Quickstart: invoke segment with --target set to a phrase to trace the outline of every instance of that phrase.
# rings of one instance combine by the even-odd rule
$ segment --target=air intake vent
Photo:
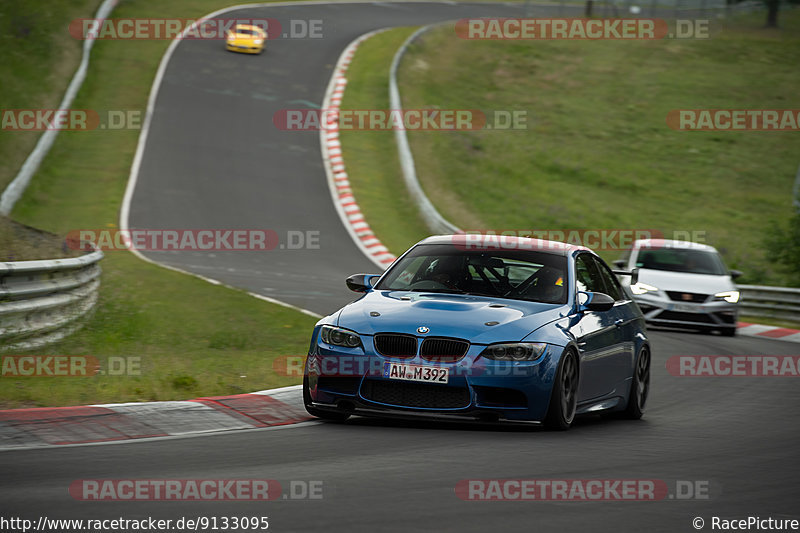
[[[677,291],[666,291],[670,299],[676,301],[683,301],[687,302],[700,303],[704,302],[708,299],[710,295],[706,294],[690,293],[681,292]]]
[[[420,350],[420,355],[427,360],[437,362],[451,362],[458,361],[465,356],[470,345],[467,341],[460,339],[430,337],[425,339],[422,343]]]
[[[459,387],[377,380],[365,379],[361,388],[361,396],[368,400],[385,404],[408,407],[439,409],[466,408],[470,403],[469,391],[463,387]]]
[[[383,333],[374,335],[374,342],[376,350],[379,354],[389,357],[408,358],[413,358],[417,352],[417,340],[414,336],[399,334],[390,334]]]

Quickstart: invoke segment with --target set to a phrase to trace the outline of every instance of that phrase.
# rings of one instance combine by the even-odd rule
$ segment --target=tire
[[[624,413],[624,418],[637,420],[641,418],[645,410],[647,399],[649,395],[651,358],[648,346],[643,346],[638,355],[634,369],[628,401],[628,404]]]
[[[304,407],[309,414],[323,420],[335,422],[345,422],[350,416],[349,414],[326,411],[317,409],[311,406],[312,402],[309,390],[308,377],[304,376],[302,389],[303,393]]]
[[[724,336],[732,337],[736,336],[737,331],[736,327],[732,327],[730,328],[724,328],[720,330],[720,333]]]
[[[576,413],[579,376],[578,360],[574,351],[568,349],[561,358],[553,385],[548,411],[545,421],[545,427],[556,430],[566,430],[571,426]]]

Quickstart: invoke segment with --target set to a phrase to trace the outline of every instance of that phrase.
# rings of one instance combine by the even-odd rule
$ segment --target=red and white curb
[[[296,424],[312,419],[303,406],[301,385],[245,394],[215,397],[203,397],[185,401],[170,401],[6,410],[0,410],[0,450],[97,443],[135,439],[178,436]]]
[[[776,339],[793,342],[800,342],[800,330],[749,323],[739,322],[737,329],[737,335],[751,336]]]
[[[322,106],[327,122],[320,130],[321,149],[329,186],[335,207],[343,223],[358,247],[382,270],[388,267],[396,258],[381,242],[372,231],[358,205],[350,184],[342,154],[338,122],[338,114],[347,84],[346,72],[359,45],[368,38],[384,30],[379,30],[360,36],[349,44],[340,56],[330,80]]]

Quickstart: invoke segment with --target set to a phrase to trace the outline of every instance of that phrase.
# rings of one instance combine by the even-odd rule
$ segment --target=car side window
[[[575,263],[577,288],[579,291],[594,292],[604,292],[605,290],[603,279],[591,255],[585,253],[578,256]]]
[[[625,299],[623,291],[616,277],[609,269],[606,265],[596,259],[593,260],[597,263],[597,267],[601,274],[605,283],[606,290],[605,293],[612,297],[616,301],[624,300]]]

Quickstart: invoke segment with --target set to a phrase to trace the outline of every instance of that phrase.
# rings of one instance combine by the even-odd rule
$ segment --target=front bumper
[[[261,45],[244,44],[238,43],[226,43],[226,49],[229,51],[237,52],[241,53],[258,54],[262,52],[264,48],[263,44]]]
[[[345,375],[333,375],[323,369],[334,367],[325,361],[341,356],[330,353],[309,355],[305,369],[309,385],[309,391],[314,408],[370,416],[418,417],[482,422],[505,421],[542,421],[546,415],[559,354],[552,346],[539,361],[514,363],[488,360],[470,353],[462,361],[432,365],[451,369],[448,384],[427,383],[393,379],[382,374],[385,362],[399,362],[395,359],[376,355],[360,355],[367,363],[361,368],[368,368]],[[431,363],[416,358],[403,360],[403,364],[431,366]],[[483,349],[479,346],[473,346],[476,353]]]
[[[338,413],[346,413],[361,416],[369,416],[385,418],[396,418],[409,420],[431,420],[453,422],[481,423],[485,424],[496,423],[512,423],[538,426],[542,425],[542,421],[508,418],[504,418],[501,412],[487,409],[476,409],[460,412],[419,411],[376,406],[366,404],[358,400],[341,400],[334,404],[325,404],[312,402],[311,407],[320,410]]]
[[[672,327],[711,329],[723,329],[736,328],[738,318],[739,304],[722,301],[688,302],[676,301],[666,296],[645,294],[634,296],[635,300],[641,309],[648,324]]]

